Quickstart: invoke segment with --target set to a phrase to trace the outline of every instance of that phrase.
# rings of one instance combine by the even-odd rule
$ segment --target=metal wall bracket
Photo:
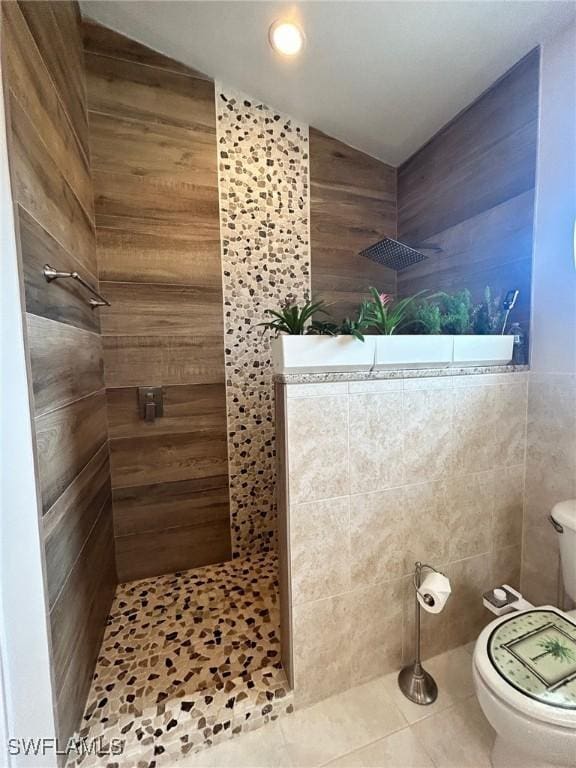
[[[58,279],[64,279],[69,278],[75,280],[93,294],[93,297],[89,298],[88,302],[92,309],[103,306],[110,306],[110,302],[104,297],[89,283],[76,272],[71,272],[59,271],[55,269],[48,264],[43,267],[43,275],[48,283]]]
[[[138,394],[139,410],[141,418],[148,422],[152,422],[158,417],[163,416],[163,387],[146,386],[148,387],[138,387]]]

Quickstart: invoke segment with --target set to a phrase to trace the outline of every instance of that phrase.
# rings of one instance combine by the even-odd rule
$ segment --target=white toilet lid
[[[576,711],[576,624],[565,615],[551,608],[539,608],[509,615],[495,625],[487,639],[486,647],[489,660],[501,678],[524,696],[551,707]]]

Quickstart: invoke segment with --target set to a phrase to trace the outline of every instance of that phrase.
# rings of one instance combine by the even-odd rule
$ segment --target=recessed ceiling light
[[[299,53],[303,46],[304,42],[304,36],[302,31],[295,23],[287,21],[275,21],[270,28],[269,37],[271,46],[278,52],[287,56],[293,56]]]

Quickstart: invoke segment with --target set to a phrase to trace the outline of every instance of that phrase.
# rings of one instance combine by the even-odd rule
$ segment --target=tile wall
[[[524,518],[524,544],[522,568],[522,589],[527,599],[536,604],[550,604],[563,606],[564,600],[560,570],[558,538],[548,519],[554,505],[560,501],[576,498],[576,374],[560,374],[531,372],[529,384],[526,469],[526,500]]]
[[[257,326],[268,318],[266,309],[277,309],[286,302],[303,303],[310,295],[309,207],[309,168],[308,127],[246,95],[216,83],[216,102],[224,315],[224,333],[230,496],[230,520],[233,558],[274,549],[276,536],[275,481],[275,441],[270,334]]]
[[[400,667],[412,658],[414,601],[410,575],[417,558],[443,570],[451,578],[453,593],[444,612],[436,617],[424,613],[422,627],[423,654],[429,656],[474,639],[490,615],[482,606],[481,593],[494,584],[506,582],[518,588],[520,572],[526,433],[527,373],[285,385],[286,430],[284,470],[287,476],[288,518],[292,603],[291,633],[296,704],[307,704]]]
[[[109,424],[116,555],[119,581],[126,581],[226,560],[230,557],[230,540],[222,304],[214,84],[179,64],[100,25],[85,20],[83,26],[89,113],[89,131],[96,214],[96,242],[101,289],[112,305],[101,311],[107,415]],[[165,413],[152,423],[144,422],[138,406],[138,390],[142,386],[162,386]]]

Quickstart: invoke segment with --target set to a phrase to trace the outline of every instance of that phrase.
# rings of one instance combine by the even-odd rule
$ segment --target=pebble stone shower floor
[[[122,756],[88,754],[68,760],[68,766],[118,766],[127,765],[150,768],[172,765],[178,757],[199,750],[265,724],[292,710],[292,699],[280,661],[278,576],[276,554],[265,554],[119,585],[113,602],[78,738],[88,743],[97,738],[106,748],[114,738],[124,741]]]

